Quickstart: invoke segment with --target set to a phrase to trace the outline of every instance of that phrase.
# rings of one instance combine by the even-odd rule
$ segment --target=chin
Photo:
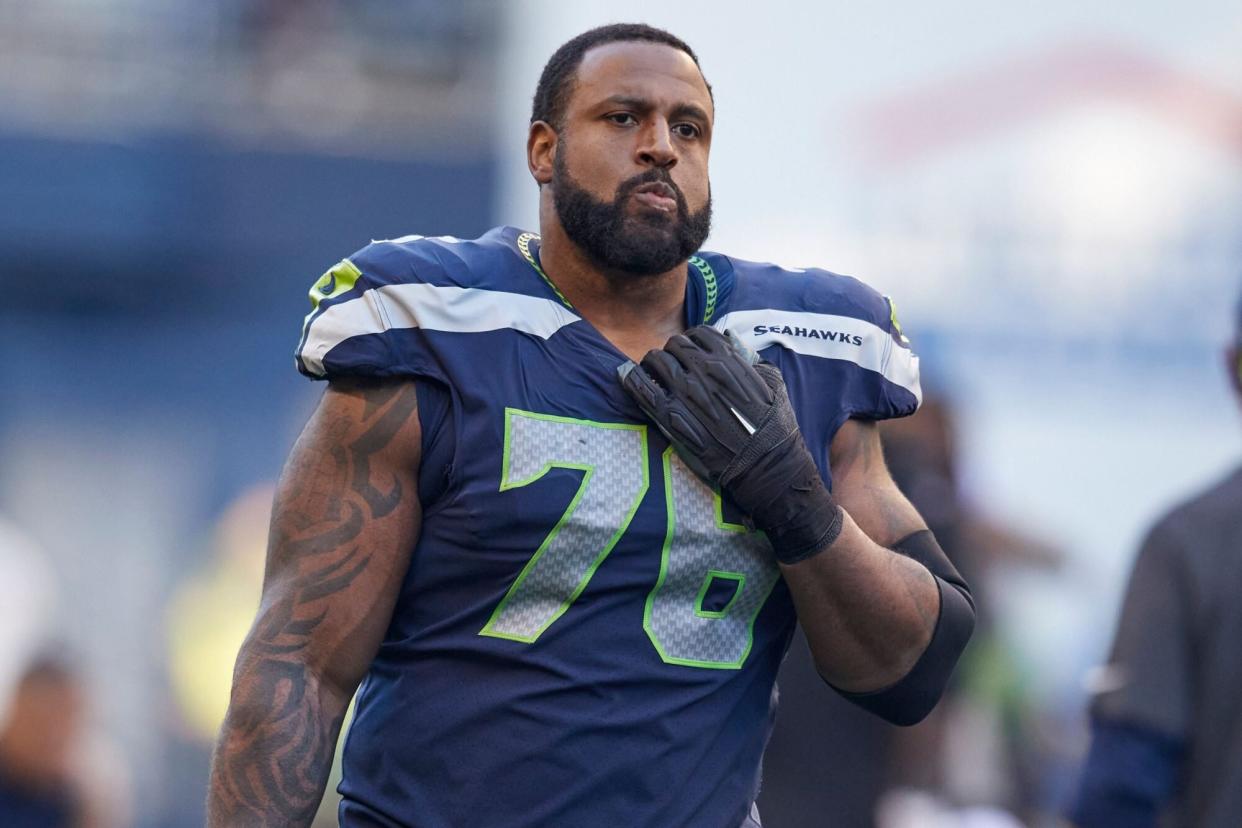
[[[680,225],[679,217],[675,214],[653,213],[631,216],[623,225],[623,231],[633,235],[652,236],[663,238],[672,238],[676,236]]]

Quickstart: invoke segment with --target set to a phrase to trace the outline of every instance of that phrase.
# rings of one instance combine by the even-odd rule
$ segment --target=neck
[[[669,337],[684,330],[687,267],[685,261],[665,273],[639,276],[602,267],[587,256],[565,233],[558,220],[544,216],[541,221],[539,258],[544,271],[578,313],[631,359],[639,360],[650,349],[662,347]]]

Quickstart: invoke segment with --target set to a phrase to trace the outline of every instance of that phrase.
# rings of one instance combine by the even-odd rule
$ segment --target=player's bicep
[[[876,422],[851,419],[841,426],[831,442],[830,461],[833,478],[833,496],[867,535],[879,545],[888,547],[916,532],[927,528],[922,517],[893,481],[884,460],[879,428]]]
[[[332,383],[296,444],[281,476],[274,504],[262,601],[259,615],[247,641],[245,656],[298,661],[344,693],[350,693],[367,669],[388,624],[419,529],[420,514],[417,481],[421,437],[413,382],[391,383]]]

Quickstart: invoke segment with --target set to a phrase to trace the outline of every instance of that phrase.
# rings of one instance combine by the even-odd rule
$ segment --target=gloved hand
[[[781,563],[796,563],[826,548],[839,535],[844,515],[826,489],[799,430],[780,372],[775,366],[758,361],[758,356],[733,336],[703,325],[670,338],[663,350],[651,350],[638,365],[628,361],[619,368],[622,385],[671,442],[686,464],[708,483],[721,489],[765,532]]]

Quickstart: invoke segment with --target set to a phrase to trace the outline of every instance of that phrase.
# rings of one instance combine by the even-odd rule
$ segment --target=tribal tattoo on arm
[[[274,505],[262,599],[258,616],[238,656],[229,710],[214,752],[208,800],[208,826],[309,826],[321,800],[345,711],[387,628],[418,532],[421,515],[416,488],[421,438],[413,383],[332,383],[294,448],[280,480]]]

